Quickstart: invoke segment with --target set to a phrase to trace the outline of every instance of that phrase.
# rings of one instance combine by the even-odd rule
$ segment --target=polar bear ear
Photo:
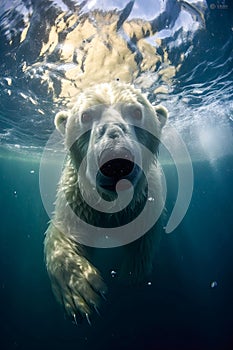
[[[157,105],[156,107],[155,105],[155,110],[157,115],[160,122],[161,128],[163,128],[163,126],[164,126],[166,122],[168,117],[168,113],[167,109],[163,106],[161,105]]]
[[[57,131],[58,129],[63,136],[65,134],[66,124],[67,120],[69,116],[69,112],[63,111],[59,112],[58,112],[55,117],[54,121],[55,127],[56,125]]]

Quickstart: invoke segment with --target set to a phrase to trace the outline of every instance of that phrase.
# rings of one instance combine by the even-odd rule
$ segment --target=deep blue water
[[[152,349],[233,350],[233,255],[233,137],[232,133],[233,105],[233,12],[231,1],[207,1],[205,13],[205,26],[201,23],[202,28],[195,28],[196,19],[201,15],[191,7],[181,9],[180,4],[174,0],[156,3],[154,17],[158,16],[167,2],[167,15],[159,18],[158,29],[169,54],[170,61],[176,65],[180,62],[180,54],[184,54],[185,59],[171,84],[166,86],[170,94],[153,96],[152,91],[160,85],[166,85],[152,72],[153,82],[150,87],[141,85],[153,101],[161,102],[168,108],[170,115],[168,123],[179,131],[190,153],[194,176],[194,185],[192,197],[187,213],[177,228],[170,234],[163,234],[158,255],[155,259],[153,273],[145,284],[137,287],[122,286],[109,273],[106,277],[109,290],[107,301],[103,303],[99,316],[94,314],[91,328],[85,321],[78,327],[64,317],[62,310],[54,299],[45,267],[43,253],[44,233],[48,225],[49,218],[42,202],[39,183],[40,159],[44,146],[53,130],[53,117],[64,101],[58,100],[50,94],[46,83],[41,84],[40,67],[50,69],[52,79],[56,80],[57,98],[62,73],[49,64],[60,62],[60,58],[54,54],[38,58],[42,38],[61,9],[76,12],[79,1],[16,1],[13,9],[11,2],[4,0],[0,7],[0,87],[0,134],[1,138],[0,177],[1,181],[0,192],[1,224],[0,243],[1,349],[102,349]],[[166,152],[161,152],[161,158],[166,157],[163,166],[168,190],[166,199],[167,217],[171,214],[177,195],[177,177],[176,164],[167,162]],[[153,1],[135,1],[133,16],[152,19]],[[24,26],[22,12],[25,16],[28,10],[33,24],[22,44],[19,37]],[[181,10],[185,19],[190,20],[192,30],[186,32],[175,24]],[[116,7],[121,10],[128,2],[119,0],[116,4],[97,1],[96,8],[107,9]],[[198,10],[202,9],[197,2],[193,2]],[[28,66],[28,70],[23,70],[24,63]],[[89,13],[85,6],[83,12]]]
[[[232,235],[233,189],[232,184],[233,158],[228,157],[219,161],[215,172],[206,162],[194,163],[195,184],[192,201],[188,211],[180,226],[170,235],[163,235],[160,250],[151,279],[152,284],[138,287],[121,287],[114,278],[108,281],[109,289],[107,301],[103,303],[100,317],[94,316],[91,327],[85,323],[78,327],[63,317],[62,311],[55,301],[51,291],[43,260],[43,233],[47,226],[48,218],[41,201],[38,183],[38,164],[19,160],[1,159],[1,209],[2,213],[1,248],[1,334],[2,349],[75,349],[110,349],[131,349],[135,349],[230,349],[233,342],[232,332],[233,318],[232,290],[233,286],[232,263],[233,265],[232,251],[233,239]],[[170,210],[169,203],[173,202],[176,194],[172,192],[175,169],[167,165],[164,169],[170,188],[167,209]],[[216,281],[217,285],[211,288],[211,283]],[[32,169],[36,172],[31,174]]]

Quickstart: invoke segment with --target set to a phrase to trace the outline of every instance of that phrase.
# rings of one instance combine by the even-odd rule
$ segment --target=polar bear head
[[[96,186],[103,192],[114,192],[117,184],[120,180],[125,179],[136,186],[143,181],[143,175],[149,171],[151,165],[155,162],[158,149],[161,132],[167,118],[167,110],[162,106],[157,106],[153,107],[144,95],[137,89],[130,85],[117,82],[105,83],[87,89],[79,95],[77,101],[74,106],[70,111],[60,112],[55,116],[55,124],[57,129],[64,135],[66,148],[70,151],[71,157],[78,171],[82,163],[82,171],[80,171],[81,181],[87,185]],[[121,190],[125,190],[126,182],[122,186]],[[149,153],[145,151],[149,149]]]

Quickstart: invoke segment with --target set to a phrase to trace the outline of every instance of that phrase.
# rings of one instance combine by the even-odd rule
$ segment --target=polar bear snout
[[[116,139],[124,137],[127,133],[127,125],[122,123],[109,123],[108,127],[107,127],[104,125],[106,129],[105,133],[107,138],[112,139]]]

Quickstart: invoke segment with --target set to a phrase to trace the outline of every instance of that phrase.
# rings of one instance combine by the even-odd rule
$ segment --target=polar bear
[[[161,184],[161,173],[157,159],[160,135],[167,118],[167,110],[162,106],[152,106],[146,97],[141,91],[128,84],[115,81],[111,83],[103,83],[86,89],[78,96],[77,101],[70,111],[59,112],[55,118],[55,125],[63,136],[68,155],[58,187],[54,215],[46,233],[44,245],[46,265],[55,297],[64,308],[67,314],[73,318],[76,323],[84,317],[89,321],[89,316],[94,310],[98,311],[101,300],[107,292],[107,288],[89,252],[88,245],[93,247],[96,243],[85,241],[86,235],[91,242],[90,233],[83,231],[81,223],[83,221],[95,227],[117,227],[121,228],[140,213],[148,199],[148,177],[152,183],[154,198],[156,206],[163,207],[163,203]],[[160,238],[158,221],[144,234],[139,237],[131,238],[123,248],[123,256],[121,274],[136,284],[141,282],[151,270],[154,252]],[[119,192],[124,198],[124,193],[128,193],[132,185],[134,193],[129,204],[121,210],[114,210]],[[110,212],[106,212],[94,209],[88,204],[88,200],[96,203],[95,195],[102,198],[104,202],[109,204]]]

